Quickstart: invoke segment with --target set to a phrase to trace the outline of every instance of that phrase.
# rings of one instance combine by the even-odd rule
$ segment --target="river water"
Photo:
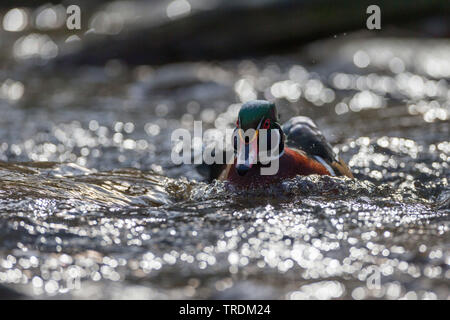
[[[0,91],[0,288],[31,298],[129,299],[192,298],[238,299],[242,298],[305,299],[450,299],[449,185],[450,47],[449,40],[427,40],[404,37],[362,37],[355,33],[313,43],[290,54],[228,61],[169,64],[161,67],[129,66],[114,60],[101,67],[49,68],[35,66],[54,55],[49,38],[37,35],[27,40],[8,38],[14,50],[3,52]],[[295,115],[311,116],[355,174],[356,179],[309,176],[288,180],[268,190],[239,191],[222,182],[207,183],[192,165],[175,166],[171,160],[171,132],[178,128],[193,129],[193,120],[202,120],[205,135],[212,136],[234,125],[241,102],[257,98],[276,101],[283,122]]]

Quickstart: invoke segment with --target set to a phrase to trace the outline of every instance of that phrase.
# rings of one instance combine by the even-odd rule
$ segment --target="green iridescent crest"
[[[267,101],[261,100],[255,100],[243,104],[241,108],[238,116],[239,122],[239,127],[245,130],[246,129],[252,128],[256,129],[257,126],[260,122],[263,117],[266,119],[271,119],[272,123],[278,122],[278,116],[275,104]]]

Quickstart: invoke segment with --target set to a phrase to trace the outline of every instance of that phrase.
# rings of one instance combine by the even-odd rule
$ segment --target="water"
[[[383,299],[450,299],[450,255],[449,234],[450,190],[448,185],[450,148],[449,135],[450,97],[449,41],[382,37],[363,40],[356,34],[310,44],[297,53],[256,59],[175,64],[159,67],[142,66],[130,67],[113,60],[104,66],[66,69],[35,68],[33,59],[4,54],[0,85],[0,285],[31,298],[143,298],[158,299],[162,298]],[[295,115],[311,116],[349,165],[357,179],[309,176],[292,179],[268,190],[239,191],[222,182],[206,183],[192,165],[172,165],[170,134],[177,127],[193,130],[193,120],[202,120],[207,136],[234,125],[240,102],[257,98],[276,100],[283,122]]]

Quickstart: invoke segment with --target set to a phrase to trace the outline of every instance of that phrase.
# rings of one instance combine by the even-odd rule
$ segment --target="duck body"
[[[222,180],[226,180],[233,184],[243,186],[250,186],[274,184],[283,180],[295,177],[297,175],[308,175],[315,174],[326,175],[330,173],[328,171],[324,166],[295,150],[286,147],[283,154],[279,159],[279,166],[280,168],[277,174],[273,175],[261,175],[261,165],[255,165],[244,175],[237,174],[236,165],[236,161],[227,171],[226,176],[221,177]]]
[[[235,147],[236,155],[233,163],[214,168],[215,176],[210,176],[210,180],[214,179],[225,180],[235,186],[246,187],[268,185],[280,182],[285,179],[293,178],[298,175],[311,175],[311,174],[354,177],[345,162],[336,155],[329,143],[311,119],[307,117],[300,116],[292,118],[281,127],[278,123],[278,115],[274,104],[264,100],[256,100],[245,103],[241,108],[235,130],[256,129],[256,133],[263,128],[276,130],[280,133],[278,161],[278,169],[275,174],[267,175],[261,174],[261,169],[270,164],[264,165],[258,161],[252,165],[247,160],[252,151],[248,151],[251,143],[241,140],[242,147]],[[253,147],[254,152],[258,152],[259,145]],[[246,156],[241,156],[244,151]]]

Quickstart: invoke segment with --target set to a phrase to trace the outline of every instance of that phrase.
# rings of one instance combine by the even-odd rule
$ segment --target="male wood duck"
[[[281,127],[279,121],[277,110],[275,104],[267,101],[255,100],[243,104],[239,112],[235,130],[245,131],[249,129],[254,129],[254,135],[244,140],[241,134],[235,134],[233,139],[241,139],[239,148],[235,143],[235,158],[232,164],[210,167],[210,180],[216,179],[229,181],[233,185],[246,187],[264,185],[276,183],[288,178],[292,178],[298,175],[311,175],[311,174],[354,177],[343,160],[336,156],[331,146],[310,118],[301,116],[293,117]],[[270,175],[261,175],[261,167],[268,167],[259,161],[258,152],[260,145],[258,134],[261,129],[273,129],[266,131],[279,130],[279,142],[277,158],[279,162],[279,168],[276,174]]]

